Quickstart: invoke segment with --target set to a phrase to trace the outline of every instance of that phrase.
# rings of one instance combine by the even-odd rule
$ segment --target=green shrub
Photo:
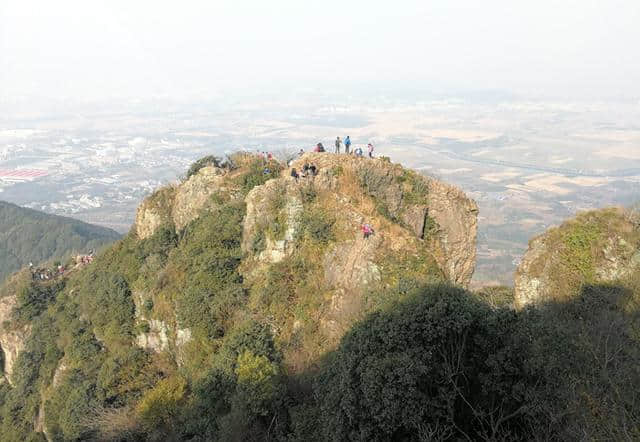
[[[141,241],[137,244],[138,254],[138,259],[141,261],[146,258],[153,255],[159,255],[162,259],[162,264],[164,264],[169,253],[178,244],[178,236],[173,225],[163,225],[155,231],[152,236]]]
[[[106,356],[95,376],[96,380],[96,395],[103,405],[110,407],[119,407],[128,406],[141,397],[144,392],[152,387],[158,380],[160,376],[158,368],[154,367],[152,358],[146,351],[134,346],[121,348],[117,351]]]
[[[430,239],[433,234],[437,233],[437,232],[439,228],[438,224],[435,220],[435,219],[427,215],[425,219],[425,222],[423,227],[422,238],[426,240]]]
[[[279,363],[281,359],[280,353],[277,349],[273,334],[268,325],[254,320],[249,320],[242,323],[238,324],[226,338],[222,349],[217,357],[224,362],[222,365],[227,367],[230,372],[235,372],[237,360],[239,355],[247,351],[251,352],[254,356],[263,356],[273,362]]]
[[[151,329],[149,323],[146,321],[141,321],[141,322],[137,324],[135,328],[135,332],[136,334],[149,333]]]
[[[594,223],[576,223],[571,225],[569,230],[563,233],[563,242],[565,247],[563,253],[563,262],[569,268],[576,273],[586,282],[593,282],[595,278],[595,273],[594,258],[597,242],[601,236],[600,230],[598,225]]]
[[[282,165],[278,162],[273,160],[265,163],[262,159],[256,158],[251,161],[248,166],[248,171],[239,177],[239,183],[244,194],[246,194],[256,186],[261,185],[270,179],[278,178],[282,169]],[[270,170],[266,173],[265,173],[266,169]]]
[[[429,191],[428,186],[424,179],[415,172],[408,170],[404,170],[402,175],[395,179],[402,183],[404,187],[403,199],[403,203],[413,205],[424,205],[428,204],[428,195]]]
[[[317,192],[312,184],[307,184],[309,185],[301,186],[299,187],[300,191],[301,198],[304,205],[310,204],[316,200],[317,196]]]
[[[394,222],[399,222],[398,218],[396,216],[392,215],[386,203],[383,201],[376,199],[375,202],[375,208],[377,213],[382,216]]]
[[[145,427],[153,431],[159,427],[171,427],[176,417],[180,414],[187,392],[187,384],[185,380],[177,376],[173,376],[158,382],[154,388],[147,392],[136,406],[136,412]]]
[[[65,289],[65,280],[58,280],[50,282],[32,282],[25,286],[18,292],[17,299],[17,305],[13,313],[15,318],[19,321],[29,321],[40,315],[47,307],[50,303],[54,301],[58,293]]]
[[[495,405],[503,417],[514,413],[514,418],[496,426],[496,437],[510,436],[517,439],[521,415],[519,411],[523,398],[519,382],[510,374],[511,365],[519,355],[510,351],[499,353],[505,345],[503,333],[514,324],[514,317],[506,318],[501,329],[492,328],[491,311],[460,289],[446,286],[435,286],[416,291],[410,299],[385,312],[374,313],[348,333],[315,384],[315,397],[320,407],[320,421],[318,427],[325,440],[340,440],[344,434],[359,440],[389,440],[406,435],[409,440],[415,440],[410,435],[422,435],[426,438],[454,438],[461,434],[475,440],[482,432],[483,424],[473,415],[478,411]],[[503,367],[494,366],[490,355],[501,353]]]
[[[333,228],[336,219],[329,215],[321,208],[306,209],[301,216],[298,230],[296,233],[298,239],[306,237],[314,241],[321,243],[327,243],[335,239]]]
[[[187,179],[196,174],[204,167],[209,166],[219,167],[221,162],[220,158],[211,155],[202,158],[193,163],[190,167],[187,173],[186,178]]]
[[[262,252],[266,247],[266,236],[264,230],[258,229],[253,237],[251,245],[251,251],[255,254]]]
[[[264,356],[253,354],[250,350],[246,350],[238,356],[235,371],[239,392],[247,398],[249,402],[248,407],[254,413],[260,415],[264,415],[268,413],[268,405],[275,395],[278,388],[278,381],[279,371],[277,365]]]
[[[179,293],[177,300],[177,315],[181,326],[193,327],[211,337],[220,337],[224,332],[224,326],[230,307],[242,302],[244,291],[241,286],[243,278],[238,271],[243,255],[241,248],[242,226],[242,218],[245,212],[244,204],[237,203],[223,206],[212,212],[206,212],[187,226],[176,252],[172,257],[171,265],[182,274],[183,278],[178,287]]]
[[[153,310],[154,304],[153,300],[151,299],[146,299],[143,303],[143,307],[145,311],[145,312],[149,313]]]

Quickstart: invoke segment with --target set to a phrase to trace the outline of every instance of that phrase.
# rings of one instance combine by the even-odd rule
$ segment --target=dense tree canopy
[[[31,262],[37,264],[52,258],[63,258],[71,252],[86,252],[91,249],[96,249],[117,239],[121,236],[115,231],[69,218],[51,215],[0,201],[0,280],[4,280],[8,275]]]

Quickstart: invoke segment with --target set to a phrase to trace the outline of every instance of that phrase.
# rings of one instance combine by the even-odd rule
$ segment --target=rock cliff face
[[[640,230],[636,221],[629,212],[618,208],[612,208],[583,213],[559,226],[531,240],[528,248],[517,270],[515,277],[515,306],[521,308],[527,305],[548,301],[561,301],[576,295],[583,284],[607,283],[625,278],[640,269]]]
[[[358,237],[361,223],[381,218],[381,226],[393,226],[393,230],[384,234],[385,240],[407,242],[406,236],[412,236],[411,241],[429,250],[445,275],[452,282],[465,286],[469,284],[475,267],[477,220],[478,209],[475,203],[455,187],[379,159],[372,160],[343,155],[307,154],[291,165],[301,171],[304,163],[314,163],[319,169],[318,176],[300,179],[297,183],[285,170],[282,177],[254,188],[246,197],[246,213],[242,244],[250,259],[260,263],[276,263],[288,256],[295,247],[299,220],[304,208],[301,191],[326,194],[327,209],[335,213],[338,227],[351,232],[349,242]],[[225,192],[235,199],[241,196],[232,178],[236,174],[209,165],[178,186],[159,190],[141,204],[137,212],[135,231],[140,239],[149,238],[161,225],[172,224],[178,232],[199,215],[200,211],[214,204],[210,197],[219,192]],[[335,261],[347,253],[334,250]]]
[[[225,173],[223,169],[212,166],[207,166],[181,184],[160,189],[149,197],[138,207],[134,229],[140,239],[144,239],[153,235],[158,228],[164,225],[174,225],[177,231],[182,229],[199,214],[202,209],[211,204],[210,196],[218,191],[226,191],[224,177]]]
[[[469,283],[474,269],[476,250],[477,208],[459,189],[380,159],[373,160],[343,155],[309,153],[294,161],[290,167],[302,172],[305,163],[314,164],[318,171],[316,175],[293,179],[288,168],[280,176],[252,189],[246,197],[246,215],[244,219],[242,247],[245,254],[241,268],[247,282],[257,293],[268,288],[254,289],[268,281],[276,266],[303,266],[303,280],[287,288],[293,298],[305,298],[305,291],[312,291],[327,302],[308,314],[319,319],[319,324],[306,324],[310,328],[319,327],[329,340],[337,338],[366,308],[367,293],[412,279],[426,282],[447,281],[465,286]],[[365,239],[360,229],[365,222],[374,228],[374,234]],[[300,319],[293,317],[285,329],[304,328]],[[297,288],[296,284],[313,286],[311,288]]]
[[[213,193],[220,192],[224,192],[228,190],[224,176],[225,172],[223,169],[212,166],[208,166],[203,168],[196,174],[192,176],[185,182],[177,187],[171,212],[173,221],[177,230],[181,230],[191,221],[198,216],[201,210],[211,203],[210,197]]]
[[[300,192],[293,181],[282,178],[268,181],[264,185],[254,188],[246,197],[246,213],[243,231],[243,239],[242,243],[243,249],[250,254],[257,251],[257,255],[254,258],[263,263],[277,263],[290,254],[295,246],[295,236],[299,223],[299,218],[303,210],[303,205]],[[270,228],[283,230],[277,238],[267,235],[257,238],[258,234]],[[256,249],[263,245],[263,250]],[[261,240],[264,244],[256,244]]]
[[[313,181],[316,188],[329,192],[335,192],[338,199],[347,197],[353,200],[369,197],[372,201],[376,212],[424,241],[425,246],[433,249],[433,255],[448,279],[455,283],[465,286],[469,284],[475,267],[478,206],[458,188],[429,177],[423,176],[380,159],[372,160],[343,155],[307,154],[292,165],[300,171],[306,162],[313,163],[319,168],[319,174]],[[353,203],[344,208],[352,223],[357,224],[364,218],[362,212],[354,211]]]
[[[223,201],[244,201],[246,207],[241,242],[244,255],[240,268],[247,286],[257,292],[274,271],[273,266],[287,266],[300,260],[312,268],[302,277],[313,282],[314,289],[328,304],[312,314],[324,324],[324,329],[336,337],[357,315],[347,315],[346,309],[360,310],[364,292],[398,283],[399,276],[427,281],[445,280],[464,286],[469,284],[474,269],[476,253],[477,205],[457,188],[380,159],[356,158],[352,156],[308,153],[293,162],[292,166],[300,172],[305,163],[316,164],[318,175],[295,179],[290,176],[290,168],[252,189],[246,195],[242,190],[247,167],[255,159],[241,160],[238,169],[230,170],[209,166],[202,169],[180,185],[159,190],[140,204],[134,230],[140,239],[150,238],[161,225],[172,225],[178,233],[205,210],[211,210]],[[136,345],[155,351],[164,351],[175,346],[175,339],[191,339],[190,330],[178,330],[176,317],[140,318],[148,330],[137,335]],[[364,240],[361,230],[362,223],[368,223],[376,230],[373,236]],[[412,263],[408,271],[405,260]],[[262,174],[261,166],[256,173]]]
[[[11,323],[13,310],[16,304],[16,296],[8,296],[0,299],[0,326],[3,328],[0,331],[0,346],[2,350],[4,361],[3,371],[7,381],[12,384],[11,377],[13,373],[13,368],[16,360],[19,354],[23,349],[31,327],[28,324],[17,329],[11,327]],[[10,326],[6,330],[5,326]]]

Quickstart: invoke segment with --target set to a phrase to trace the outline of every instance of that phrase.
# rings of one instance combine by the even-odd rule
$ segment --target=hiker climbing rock
[[[339,136],[338,136],[335,141],[335,153],[339,154],[340,153],[340,149],[341,147],[342,141]]]
[[[311,172],[312,176],[316,176],[317,174],[317,167],[312,163],[309,168],[310,172]]]
[[[345,153],[348,154],[350,153],[350,149],[351,143],[350,136],[348,136],[344,139]]]
[[[367,223],[365,223],[361,226],[361,230],[363,233],[363,238],[366,239],[370,236],[374,234],[374,231],[371,225]]]
[[[302,177],[306,177],[308,175],[310,168],[309,164],[307,163],[305,163],[302,170]]]
[[[297,172],[296,168],[292,168],[290,175],[290,176],[294,178],[296,182],[298,182],[299,176],[298,172]]]
[[[300,157],[304,154],[304,150],[302,149],[300,149],[298,153],[299,158]]]

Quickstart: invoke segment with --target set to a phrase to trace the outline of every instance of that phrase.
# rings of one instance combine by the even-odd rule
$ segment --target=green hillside
[[[132,232],[99,254],[94,261],[48,281],[33,280],[27,271],[16,274],[0,288],[0,332],[5,382],[0,383],[0,441],[87,440],[138,441],[230,441],[639,440],[640,436],[640,330],[640,270],[604,284],[584,283],[574,295],[516,310],[510,290],[498,289],[474,293],[462,287],[475,253],[475,205],[456,189],[384,161],[308,154],[293,164],[310,161],[320,166],[318,176],[295,180],[282,165],[250,156],[234,156],[231,169],[204,164],[179,185],[162,188],[141,203]],[[359,228],[364,219],[374,227],[374,235],[364,238]]]
[[[118,233],[109,229],[88,224],[74,219],[52,215],[0,201],[0,279],[4,280],[8,275],[31,262],[35,264],[54,258],[63,258],[73,252],[85,252],[91,249],[95,249],[121,238]]]

